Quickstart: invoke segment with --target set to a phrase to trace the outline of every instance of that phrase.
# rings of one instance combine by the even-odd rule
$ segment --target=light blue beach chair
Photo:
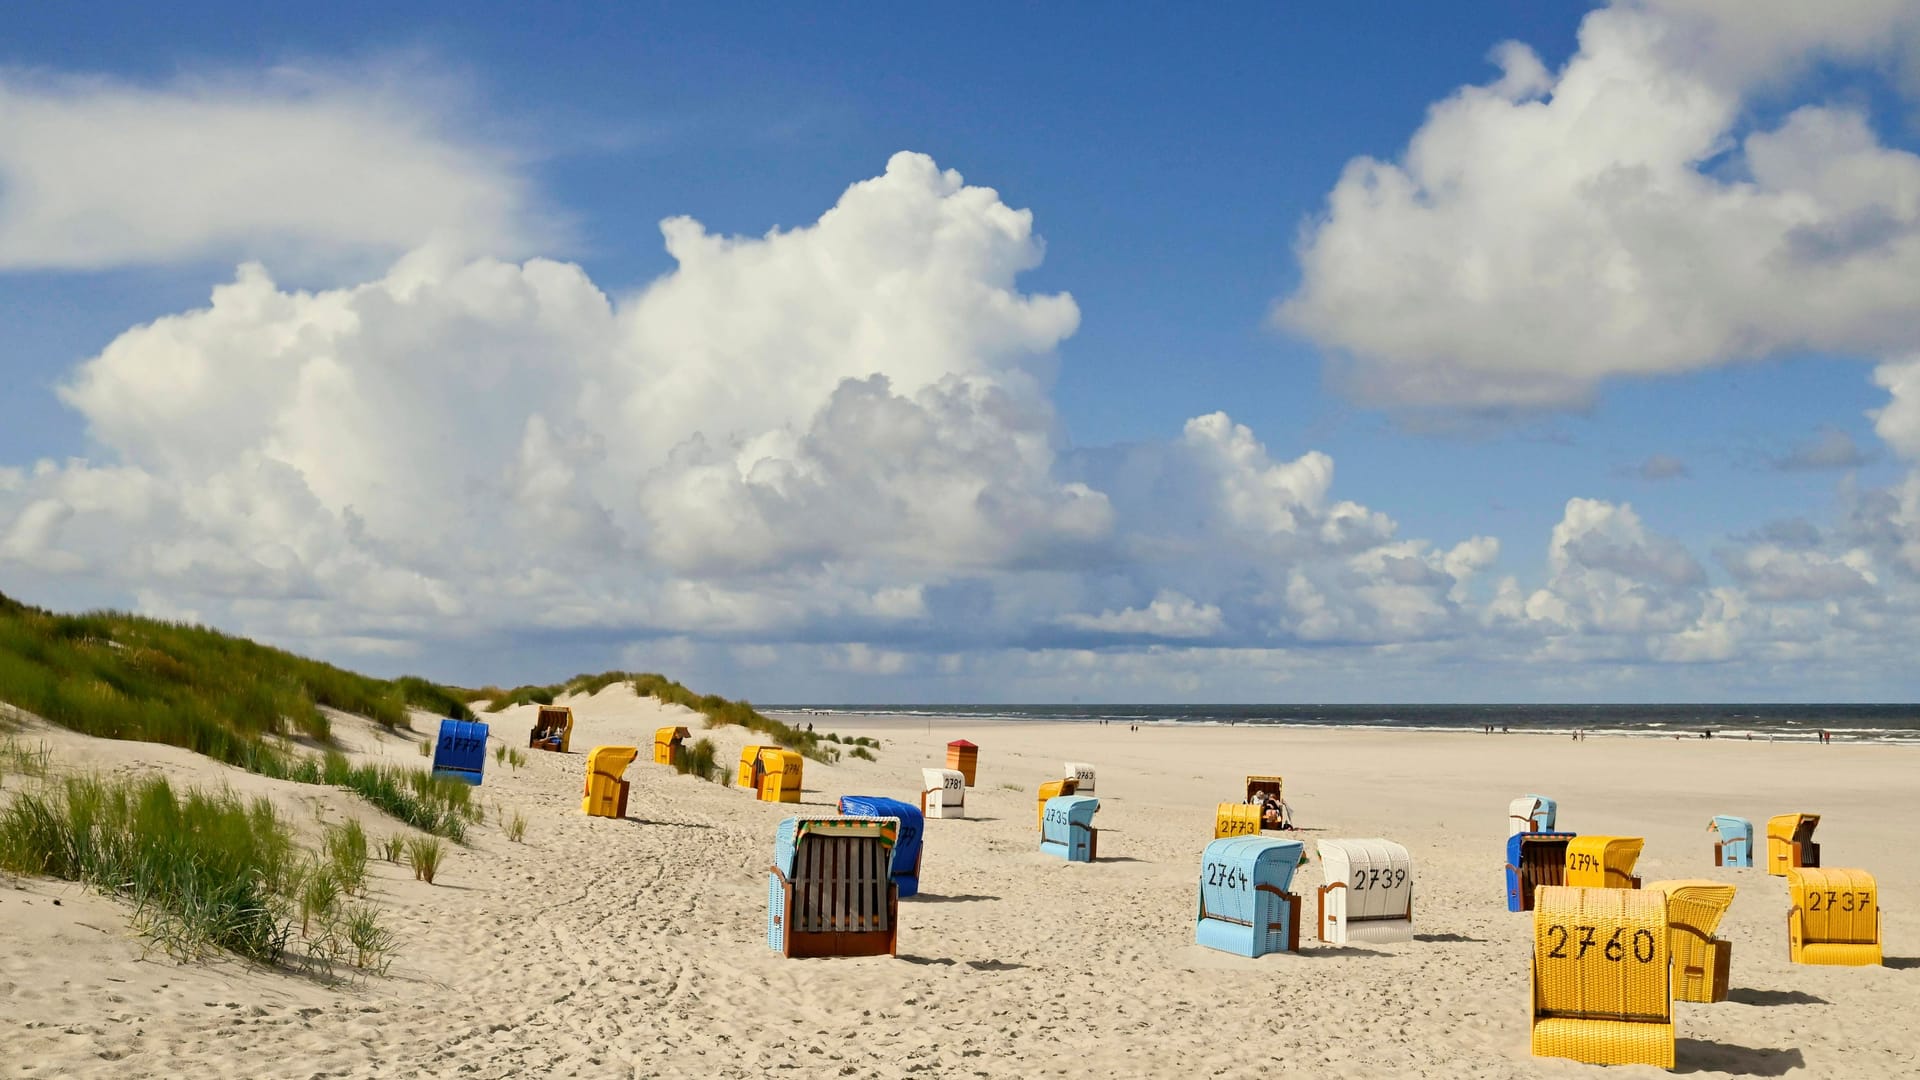
[[[1098,798],[1073,795],[1055,797],[1048,800],[1043,809],[1040,850],[1070,861],[1091,862],[1097,857],[1097,831],[1092,824],[1093,816],[1099,805]]]
[[[899,830],[892,857],[891,873],[901,899],[917,895],[923,847],[923,814],[917,806],[898,800],[882,797],[847,795],[838,799],[838,811],[844,815],[897,818],[899,822]]]
[[[1203,850],[1195,938],[1199,945],[1253,958],[1267,953],[1298,951],[1301,899],[1287,890],[1305,851],[1301,841],[1252,836],[1238,836],[1214,840]]]
[[[1715,866],[1747,867],[1752,868],[1753,864],[1754,825],[1749,819],[1729,815],[1715,815],[1709,827],[1717,832],[1718,838],[1714,845]]]

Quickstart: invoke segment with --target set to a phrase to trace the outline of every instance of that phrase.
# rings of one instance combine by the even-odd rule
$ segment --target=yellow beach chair
[[[1259,805],[1244,803],[1218,803],[1217,807],[1214,838],[1219,839],[1238,836],[1259,836],[1261,829],[1261,809]]]
[[[1076,794],[1078,780],[1071,778],[1062,779],[1043,783],[1039,786],[1037,800],[1036,827],[1037,831],[1044,831],[1044,814],[1047,801],[1051,798]]]
[[[1735,894],[1735,886],[1707,880],[1690,879],[1653,882],[1646,889],[1666,895],[1673,967],[1672,993],[1675,1000],[1708,1003],[1724,1001],[1728,993],[1731,943],[1711,936],[1728,909]]]
[[[1812,842],[1811,837],[1820,820],[1818,814],[1794,813],[1770,817],[1767,826],[1767,872],[1773,876],[1783,876],[1792,867],[1818,867],[1820,863],[1820,846]]]
[[[798,752],[779,748],[763,748],[760,755],[761,778],[758,793],[760,801],[795,803],[800,802],[804,758]]]
[[[677,765],[684,748],[684,741],[691,736],[689,729],[683,726],[669,726],[656,729],[653,750],[653,763],[671,766]]]
[[[621,818],[625,816],[630,784],[623,777],[625,769],[637,756],[639,748],[628,746],[601,746],[593,749],[588,756],[585,789],[582,805],[583,812],[591,816]]]
[[[1591,1064],[1645,1064],[1671,1069],[1675,1062],[1675,1039],[1670,992],[1670,946],[1665,894],[1655,891],[1544,886],[1536,891],[1532,991],[1531,1051],[1536,1056],[1559,1057]]]
[[[1631,873],[1644,844],[1644,838],[1589,835],[1573,837],[1567,844],[1565,885],[1575,887],[1638,889],[1642,883]]]
[[[1794,963],[1854,966],[1877,966],[1882,964],[1881,915],[1875,878],[1865,870],[1838,868],[1789,868],[1786,873],[1791,908],[1788,917],[1790,958]]]
[[[748,745],[741,748],[736,777],[736,786],[746,789],[758,797],[764,772],[761,757],[762,751],[771,750],[776,748],[760,745]]]

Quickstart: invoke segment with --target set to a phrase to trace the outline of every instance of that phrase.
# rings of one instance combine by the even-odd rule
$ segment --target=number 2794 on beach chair
[[[896,819],[883,817],[845,817],[837,818],[786,818],[776,828],[774,862],[769,874],[768,947],[789,957],[894,955],[897,943],[898,889],[891,876],[891,861],[900,826]]]

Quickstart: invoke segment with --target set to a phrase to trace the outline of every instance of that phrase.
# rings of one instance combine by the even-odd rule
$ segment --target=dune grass
[[[505,827],[506,837],[512,842],[519,843],[524,841],[528,824],[526,818],[517,810]]]
[[[723,777],[728,773],[726,763],[717,761],[717,747],[710,738],[700,737],[688,745],[683,745],[674,765],[677,772],[684,775],[691,775],[710,782]]]
[[[18,792],[0,814],[0,865],[12,871],[85,883],[101,892],[126,897],[136,904],[136,924],[173,956],[186,960],[219,948],[268,964],[280,963],[292,932],[286,894],[296,878],[297,850],[290,830],[265,798],[245,804],[230,793],[210,794],[190,789],[180,797],[163,778],[108,780],[91,777],[71,777],[40,790]]]
[[[406,841],[408,860],[417,879],[432,885],[445,852],[444,845],[436,838],[413,837]]]

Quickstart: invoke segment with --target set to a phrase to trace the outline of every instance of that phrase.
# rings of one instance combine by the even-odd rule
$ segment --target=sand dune
[[[1716,876],[1741,888],[1720,934],[1734,943],[1732,1001],[1677,1005],[1679,1071],[1707,1075],[1910,1076],[1920,1072],[1920,1038],[1904,1025],[1920,1001],[1920,928],[1908,902],[1920,885],[1908,824],[1920,818],[1912,752],[1890,747],[1157,726],[1134,733],[1121,726],[793,717],[884,740],[878,762],[808,763],[802,811],[827,812],[844,792],[915,798],[921,767],[940,763],[940,744],[961,734],[981,744],[980,785],[968,793],[969,819],[929,821],[920,898],[902,901],[898,958],[786,960],[765,949],[765,872],[775,823],[793,809],[675,774],[647,762],[652,730],[665,722],[715,738],[729,762],[752,733],[729,728],[698,732],[698,719],[623,687],[575,700],[574,754],[533,753],[516,773],[491,762],[481,793],[489,821],[451,853],[436,885],[415,882],[404,867],[375,863],[374,894],[403,944],[389,974],[344,986],[228,962],[183,965],[145,954],[123,907],[70,884],[9,879],[0,887],[0,1073],[51,1076],[1263,1076],[1292,1074],[1512,1077],[1596,1074],[1593,1068],[1527,1053],[1528,917],[1505,912],[1500,868],[1506,800],[1525,790],[1559,797],[1562,826],[1647,837],[1639,872],[1646,878]],[[1317,948],[1249,961],[1191,944],[1198,855],[1211,835],[1212,804],[1231,797],[1246,771],[1284,773],[1304,838],[1384,835],[1404,843],[1416,859],[1419,939],[1406,945]],[[1793,966],[1786,960],[1784,886],[1760,870],[1714,870],[1705,825],[1713,813],[1759,818],[1800,808],[1825,814],[1818,837],[1827,863],[1872,869],[1883,891],[1888,966],[1874,970]],[[167,747],[107,742],[31,726],[21,737],[47,742],[59,768],[156,770],[283,801],[304,829],[357,815],[376,837],[405,829],[342,792],[275,783]],[[1068,865],[1036,852],[1034,790],[1065,758],[1099,766],[1100,861]],[[641,746],[626,821],[585,818],[578,809],[586,749],[616,742]],[[361,756],[420,766],[415,742],[336,716],[334,729]],[[531,707],[488,716],[495,737],[523,745]],[[526,815],[525,844],[508,843],[495,810]],[[1310,917],[1318,863],[1295,879]]]

